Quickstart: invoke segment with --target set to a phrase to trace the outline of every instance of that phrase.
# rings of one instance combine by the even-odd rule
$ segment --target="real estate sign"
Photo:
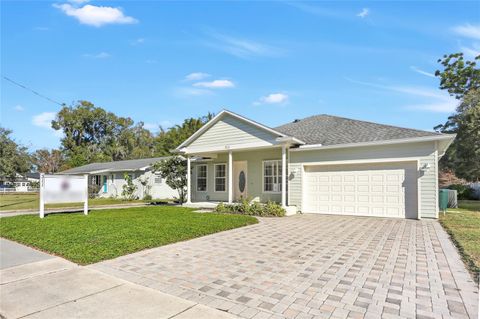
[[[40,217],[44,218],[44,208],[45,204],[62,203],[69,203],[84,202],[84,214],[88,215],[88,175],[81,176],[67,175],[54,175],[40,174]]]

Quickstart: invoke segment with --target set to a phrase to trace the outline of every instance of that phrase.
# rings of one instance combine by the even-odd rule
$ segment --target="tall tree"
[[[0,175],[13,183],[16,179],[16,174],[23,174],[27,172],[31,169],[31,160],[26,147],[18,144],[10,136],[13,131],[0,127]]]
[[[212,118],[215,114],[209,113],[207,115],[197,118],[191,118],[185,119],[181,125],[177,125],[166,130],[162,128],[158,135],[156,136],[155,141],[155,156],[161,156],[170,155],[172,150],[174,149],[193,134]]]
[[[33,163],[36,167],[38,172],[52,174],[60,171],[61,168],[64,163],[64,157],[61,151],[57,149],[47,150],[49,149],[40,149],[35,151],[32,156]]]
[[[67,159],[69,166],[73,167],[82,165],[93,162],[97,162],[129,159],[143,157],[150,157],[153,153],[153,137],[149,131],[144,128],[141,122],[134,126],[133,119],[118,116],[99,107],[87,101],[79,101],[77,105],[69,107],[66,106],[61,109],[52,123],[54,129],[63,131],[64,136],[61,140],[62,149]]]
[[[457,137],[440,162],[441,169],[448,169],[453,170],[458,177],[463,178],[469,181],[475,181],[480,180],[480,89],[480,71],[477,66],[476,61],[480,60],[480,56],[477,56],[474,61],[465,61],[462,52],[444,56],[444,58],[439,60],[444,69],[442,71],[437,70],[435,74],[440,78],[440,88],[447,90],[449,94],[460,100],[460,102],[454,114],[448,117],[446,123],[436,126],[435,130],[445,133],[456,133]]]

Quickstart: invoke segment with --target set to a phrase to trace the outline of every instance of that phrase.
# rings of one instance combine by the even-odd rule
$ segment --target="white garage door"
[[[311,213],[334,214],[366,216],[394,217],[401,218],[417,218],[417,183],[416,162],[394,163],[324,166],[305,166],[305,174],[304,211]]]

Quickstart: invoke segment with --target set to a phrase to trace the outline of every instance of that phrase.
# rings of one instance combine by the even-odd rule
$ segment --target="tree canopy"
[[[214,116],[212,113],[208,113],[207,115],[199,118],[191,118],[185,119],[181,125],[177,125],[166,130],[162,128],[159,133],[155,138],[155,155],[160,156],[170,155],[172,150],[178,146],[184,141],[198,130]]]
[[[448,169],[453,171],[458,177],[463,178],[468,181],[476,181],[480,180],[480,70],[477,66],[476,61],[480,60],[480,56],[477,56],[474,61],[465,61],[462,53],[456,53],[444,57],[439,61],[444,68],[443,70],[437,70],[435,74],[440,78],[440,88],[448,91],[450,95],[454,96],[461,101],[456,109],[455,113],[448,117],[446,122],[435,127],[435,130],[444,133],[457,134],[456,138],[440,162],[441,169]]]
[[[16,174],[23,174],[27,172],[31,169],[31,160],[26,147],[18,144],[14,139],[10,137],[12,131],[2,127],[0,127],[0,176],[8,180],[13,182],[16,178]]]

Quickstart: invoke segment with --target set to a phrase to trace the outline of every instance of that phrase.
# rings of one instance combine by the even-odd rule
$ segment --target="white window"
[[[157,184],[161,184],[162,182],[162,178],[160,174],[155,174],[154,177],[154,183]]]
[[[215,191],[218,192],[225,192],[226,190],[226,164],[216,164],[214,165],[215,173]]]
[[[206,192],[207,190],[207,165],[198,165],[197,168],[197,191],[200,192]]]
[[[276,193],[281,192],[282,188],[281,181],[282,169],[281,160],[270,160],[268,161],[264,161],[263,168],[263,188],[264,192],[272,192]]]
[[[95,175],[91,176],[91,184],[94,185],[100,185],[101,183],[100,179],[100,175]]]

